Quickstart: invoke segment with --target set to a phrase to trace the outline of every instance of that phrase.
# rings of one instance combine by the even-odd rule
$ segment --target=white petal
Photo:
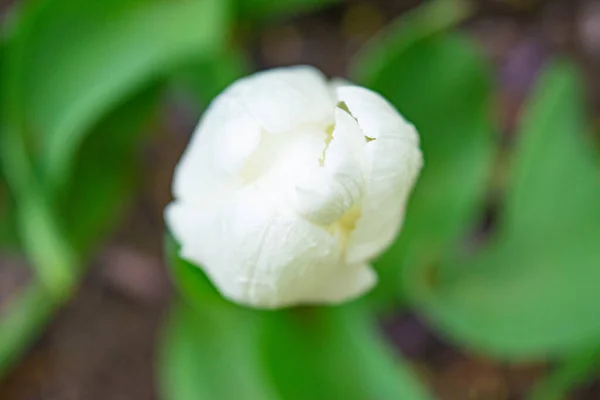
[[[397,196],[389,198],[378,207],[373,207],[370,197],[364,202],[360,217],[356,223],[354,231],[350,234],[347,247],[347,262],[352,263],[361,262],[365,260],[371,260],[375,258],[379,255],[393,243],[401,228],[403,223],[406,205],[406,197]]]
[[[198,126],[175,172],[173,190],[175,197],[197,202],[219,202],[239,180],[239,176],[249,158],[257,151],[266,135],[280,133],[294,133],[303,127],[309,130],[319,129],[323,131],[333,118],[334,100],[323,75],[317,70],[311,67],[288,67],[256,73],[233,84],[216,98],[208,108]],[[270,155],[264,155],[263,159],[267,160]]]
[[[203,211],[178,201],[169,206],[166,212],[167,222],[177,240],[182,245],[181,256],[201,266],[219,289],[225,296],[239,303],[262,308],[273,308],[297,304],[320,302],[339,302],[358,296],[371,287],[374,282],[373,273],[366,267],[350,267],[343,262],[341,248],[337,239],[324,230],[294,215],[282,212],[259,192],[250,189],[236,193],[232,201],[215,210]]]
[[[247,109],[248,114],[267,132],[275,134],[285,132],[296,129],[300,126],[314,124],[323,125],[331,122],[333,108],[335,103],[324,75],[315,68],[307,66],[299,66],[274,69],[257,73],[238,81],[225,91],[222,95],[234,98]]]
[[[335,126],[332,135],[332,140],[325,152],[324,159],[324,165],[331,175],[342,176],[347,176],[354,179],[358,171],[362,169],[363,156],[366,140],[362,132],[360,127],[352,116],[340,108],[336,108],[335,113]]]
[[[377,276],[371,266],[366,264],[361,264],[357,265],[347,266],[343,269],[341,269],[324,281],[321,284],[312,296],[310,303],[323,303],[323,302],[335,304],[345,302],[356,298],[370,290],[377,282]]]
[[[356,118],[365,135],[373,139],[366,144],[365,168],[367,188],[360,217],[349,239],[347,261],[353,263],[363,262],[375,257],[391,244],[401,228],[407,199],[422,166],[422,156],[419,146],[418,134],[413,126],[405,120],[389,103],[376,93],[363,88],[349,86],[336,88],[338,100],[344,102],[352,115]]]
[[[173,193],[176,198],[199,204],[204,204],[209,200],[219,202],[223,193],[228,194],[235,185],[239,171],[244,167],[246,161],[259,145],[261,140],[261,128],[241,104],[229,96],[222,94],[213,101],[205,113],[194,133],[182,157],[175,170],[173,184]]]
[[[383,136],[390,135],[410,142],[418,146],[419,140],[418,135],[413,125],[406,121],[392,105],[380,95],[368,89],[356,86],[339,86],[334,89],[337,95],[337,101],[345,103],[350,112],[357,120],[359,124],[367,136],[374,139],[378,139]]]
[[[353,86],[326,83],[322,74],[311,67],[294,67],[262,72],[238,81],[216,98],[205,114],[176,170],[173,189],[176,200],[167,207],[165,217],[170,230],[181,245],[181,256],[202,267],[223,295],[238,303],[263,308],[273,308],[306,303],[337,303],[359,296],[376,283],[376,277],[368,262],[391,243],[400,228],[408,195],[422,164],[417,132],[390,104],[374,92]],[[334,129],[328,142],[328,129],[333,123]]]
[[[322,156],[322,164],[321,168],[306,169],[307,173],[302,181],[297,184],[294,202],[295,208],[300,215],[320,225],[328,225],[337,220],[350,208],[360,201],[365,190],[364,167],[364,153],[366,141],[356,121],[344,110],[337,108],[335,112],[335,124],[331,141]]]
[[[319,168],[319,158],[322,154],[325,146],[326,135],[325,130],[308,127],[304,127],[297,130],[282,134],[275,135],[264,133],[257,150],[247,159],[242,175],[246,184],[258,185],[263,189],[272,193],[277,192],[281,195],[286,195],[293,187],[295,183],[310,175],[310,171]]]

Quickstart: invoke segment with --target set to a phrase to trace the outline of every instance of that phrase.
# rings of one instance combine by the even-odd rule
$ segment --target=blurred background
[[[25,151],[37,155],[49,147],[48,165],[67,156],[78,131],[103,130],[118,138],[108,142],[96,134],[78,142],[73,159],[33,174],[43,182],[55,180],[59,199],[68,237],[89,269],[84,273],[74,273],[81,282],[73,285],[72,294],[38,328],[32,344],[0,379],[0,400],[157,399],[155,364],[157,345],[173,290],[163,259],[163,209],[170,200],[170,180],[175,166],[207,102],[230,82],[252,71],[284,65],[313,64],[329,76],[351,78],[352,61],[379,32],[424,5],[418,0],[240,1],[223,15],[209,7],[199,10],[181,10],[186,1],[153,1],[161,5],[147,11],[148,21],[134,21],[132,30],[94,4],[73,6],[68,2],[0,1],[4,42],[0,52],[4,71],[24,60],[33,66],[19,68],[21,76],[2,79],[3,90],[8,92],[17,78],[31,93],[23,96],[26,131],[41,126],[49,132],[41,145],[24,140]],[[466,35],[489,68],[491,79],[491,115],[500,148],[510,148],[525,104],[545,63],[558,55],[571,58],[585,87],[584,109],[597,130],[600,120],[600,0],[482,0],[455,2],[444,28]],[[554,365],[551,359],[508,363],[455,344],[416,312],[387,308],[377,314],[380,328],[397,354],[405,357],[440,399],[523,400],[537,381]],[[0,318],[38,275],[44,279],[48,272],[30,265],[36,244],[11,243],[26,184],[14,183],[15,164],[6,163],[0,186],[0,217],[6,226],[0,250]],[[477,240],[484,240],[497,219],[494,185],[504,177],[492,174],[492,188],[479,215]],[[568,399],[600,399],[600,382],[593,373],[570,392]],[[118,15],[142,4],[143,0],[120,0]],[[13,97],[3,96],[4,115],[15,115]],[[103,68],[91,82],[86,70],[98,65]],[[16,154],[5,139],[3,158]],[[112,50],[118,54],[114,62],[105,62]],[[422,82],[438,79],[423,72]],[[116,182],[101,180],[106,175],[123,180]],[[502,157],[502,151],[490,153],[490,158]],[[60,119],[59,113],[75,109],[72,113]],[[103,118],[79,116],[95,112]],[[41,183],[37,193],[51,189]],[[8,343],[19,339],[0,335]],[[94,181],[92,190],[82,186]],[[49,273],[49,281],[61,278]],[[81,35],[80,43],[71,43]]]

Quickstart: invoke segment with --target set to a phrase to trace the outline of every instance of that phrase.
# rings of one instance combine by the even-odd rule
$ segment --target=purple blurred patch
[[[548,57],[550,53],[541,40],[529,37],[523,40],[516,46],[507,52],[506,57],[500,68],[500,73],[499,77],[502,90],[513,94],[522,97],[526,96],[535,82],[538,74]]]

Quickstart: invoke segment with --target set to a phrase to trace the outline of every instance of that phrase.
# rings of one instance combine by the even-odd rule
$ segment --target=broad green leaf
[[[419,131],[424,159],[424,167],[409,202],[404,227],[396,242],[375,264],[381,280],[373,295],[376,300],[386,304],[403,296],[401,275],[406,268],[417,268],[439,261],[447,249],[456,248],[458,242],[472,227],[474,219],[481,214],[495,143],[490,115],[491,81],[487,66],[473,44],[460,34],[440,32],[457,16],[446,15],[447,20],[425,18],[433,12],[429,9],[409,16],[404,25],[398,24],[399,32],[392,30],[377,41],[357,59],[356,80],[386,97]],[[435,2],[441,6],[452,4]]]
[[[250,73],[250,67],[239,50],[237,51],[228,51],[220,53],[209,59],[200,59],[190,63],[177,72],[175,80],[178,88],[190,93],[193,99],[201,106],[206,107],[210,102],[215,97],[234,81]],[[198,108],[198,112],[202,111]]]
[[[0,159],[0,251],[7,249],[15,249],[18,245],[17,223],[15,220],[15,206],[13,197],[10,192],[2,166],[5,164]],[[0,77],[6,67],[6,60],[4,59],[6,52],[4,42],[0,42]],[[6,133],[0,129],[0,144],[4,140],[1,136]],[[5,94],[0,97],[2,102],[7,101]],[[4,89],[4,85],[0,85],[0,91]],[[0,158],[3,157],[0,150]]]
[[[17,221],[15,219],[15,207],[14,200],[11,195],[1,167],[4,163],[0,162],[0,252],[7,249],[13,249],[18,247]]]
[[[422,285],[419,297],[426,312],[448,335],[470,346],[506,357],[527,357],[571,353],[583,347],[595,344],[600,336],[600,321],[597,317],[600,294],[597,287],[600,280],[600,206],[600,179],[596,153],[587,133],[581,84],[576,69],[567,62],[558,62],[549,67],[541,79],[523,121],[516,151],[504,213],[499,232],[492,242],[473,258],[448,260],[425,274],[438,278]]]
[[[471,3],[466,0],[430,0],[394,21],[367,44],[356,57],[351,66],[351,73],[357,80],[369,82],[380,74],[386,74],[399,63],[398,59],[405,51],[409,51],[423,41],[438,35],[451,28],[471,14]]]
[[[158,367],[160,391],[164,400],[189,400],[208,399],[231,400],[284,400],[276,396],[263,368],[260,357],[258,343],[261,325],[259,316],[251,311],[242,309],[226,304],[205,306],[201,309],[187,307],[181,304],[173,309],[162,341]]]
[[[170,233],[166,232],[164,239],[164,247],[166,262],[175,285],[184,299],[194,308],[202,310],[210,303],[221,304],[226,302],[214,286],[201,268],[183,259],[179,255],[179,245]]]
[[[236,0],[240,19],[248,19],[269,18],[277,15],[311,11],[323,7],[337,3],[340,3],[344,0],[289,0],[285,1],[277,0]]]
[[[374,328],[375,323],[357,303],[343,307],[295,309],[276,312],[265,317],[265,331],[262,338],[262,345],[269,371],[282,399],[291,400],[313,399],[317,400],[336,399],[354,400],[373,399],[391,399],[418,400],[431,398],[425,389],[407,366],[402,364],[401,360],[395,360],[391,350],[385,346]]]
[[[18,243],[17,224],[15,220],[14,202],[10,197],[9,193],[0,171],[0,251],[8,249],[13,249],[18,247]]]
[[[73,252],[71,246],[65,239],[57,221],[56,216],[52,211],[36,178],[31,164],[28,159],[23,139],[7,116],[6,108],[2,107],[0,119],[2,123],[0,130],[0,162],[16,204],[14,215],[16,222],[16,228],[20,241],[29,259],[49,291],[58,298],[68,296],[75,280],[74,267],[77,263],[77,256]]]
[[[164,75],[172,68],[201,55],[208,55],[218,49],[226,35],[227,13],[227,2],[220,0],[190,0],[180,1],[134,0],[74,1],[68,0],[44,0],[33,15],[32,29],[27,32],[26,53],[23,57],[23,106],[28,112],[30,130],[41,138],[42,167],[53,186],[67,180],[78,148],[84,142],[85,134],[117,105],[153,80]]]
[[[138,156],[140,140],[143,136],[144,127],[158,106],[162,86],[153,85],[122,104],[117,109],[104,119],[87,135],[74,163],[75,167],[70,180],[60,194],[59,206],[64,229],[74,247],[80,252],[87,253],[110,228],[136,189],[136,177],[140,161]]]
[[[260,378],[270,381],[269,398],[285,400],[306,399],[391,399],[421,400],[429,398],[427,392],[413,375],[409,367],[394,359],[391,349],[387,348],[375,330],[375,323],[358,304],[333,308],[295,308],[278,311],[263,311],[243,309],[223,299],[200,269],[177,256],[178,245],[168,233],[165,239],[165,248],[175,282],[191,312],[207,332],[212,327],[222,333],[218,342],[208,341],[197,329],[187,334],[190,339],[180,339],[189,328],[181,328],[180,333],[168,335],[167,344],[176,349],[168,352],[180,352],[187,361],[172,361],[170,367],[162,372],[162,380],[172,387],[167,393],[175,393],[177,385],[189,391],[188,397],[166,397],[174,400],[192,398],[216,398],[204,394],[221,392],[206,392],[211,387],[194,377],[193,372],[172,372],[176,369],[202,371],[206,367],[197,363],[209,363],[214,356],[210,346],[223,349],[222,363],[237,364],[237,353],[243,358],[242,363],[261,363],[252,368],[261,373]],[[234,392],[223,392],[220,399],[255,399],[245,396],[234,387]],[[217,318],[230,321],[231,326],[222,327],[212,319]],[[191,343],[185,346],[172,343],[186,340]],[[179,379],[188,379],[196,385],[181,383]],[[213,381],[228,379],[227,377],[212,377]],[[190,344],[195,340],[199,342],[195,350]],[[175,379],[174,373],[189,377]],[[248,336],[242,341],[235,333]],[[235,352],[227,352],[230,347],[236,347]],[[171,330],[177,324],[170,322]],[[240,348],[242,342],[248,349]],[[262,391],[267,385],[261,383]]]
[[[15,33],[15,20],[9,23],[3,37],[2,48],[3,56],[0,60],[0,129],[0,166],[8,188],[16,206],[14,211],[15,223],[21,244],[28,257],[46,288],[57,301],[69,296],[75,282],[74,267],[79,259],[65,239],[57,221],[56,215],[51,208],[31,159],[25,133],[26,127],[24,117],[27,113],[20,105],[22,91],[19,84],[23,75],[23,63],[27,47],[26,38],[33,25],[32,16],[37,10],[38,3],[28,2],[19,9],[23,20],[19,20],[20,34]]]

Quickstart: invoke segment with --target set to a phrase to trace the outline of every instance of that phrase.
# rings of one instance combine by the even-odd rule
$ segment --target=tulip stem
[[[40,330],[64,301],[69,298],[78,280],[77,256],[62,234],[44,198],[39,185],[34,178],[33,172],[27,158],[22,141],[16,135],[16,131],[4,130],[4,138],[0,146],[3,150],[1,156],[8,183],[17,204],[17,212],[21,242],[37,276],[36,280],[21,295],[14,299],[7,313],[3,314],[0,320],[0,375],[1,377],[37,337]]]
[[[32,342],[38,337],[40,330],[53,314],[55,310],[69,298],[79,278],[78,257],[63,233],[46,195],[46,188],[36,172],[32,155],[27,151],[24,104],[21,84],[24,80],[21,62],[25,59],[29,29],[33,26],[35,18],[29,16],[34,15],[45,3],[33,3],[21,8],[19,30],[10,32],[3,53],[7,61],[2,67],[0,78],[0,85],[3,89],[0,104],[0,166],[16,205],[18,229],[22,246],[35,272],[36,278],[29,288],[15,299],[0,321],[0,376],[5,373]]]
[[[9,310],[0,321],[0,377],[12,365],[38,335],[41,328],[48,321],[55,310],[69,298],[78,280],[77,255],[65,239],[43,194],[42,187],[36,179],[25,149],[23,139],[18,130],[11,129],[10,125],[5,125],[1,135],[0,150],[0,160],[6,176],[8,185],[17,204],[18,227],[24,249],[38,278],[34,282],[21,296],[15,299]]]

